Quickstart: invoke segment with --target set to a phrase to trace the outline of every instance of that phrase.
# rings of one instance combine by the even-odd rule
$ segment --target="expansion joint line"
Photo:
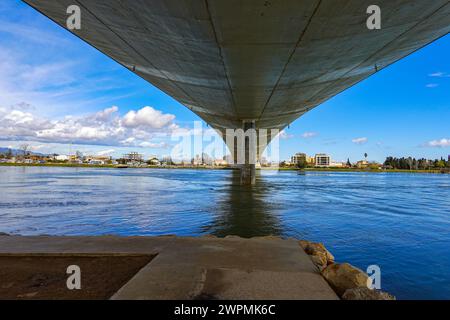
[[[302,32],[301,32],[299,37],[295,45],[288,58],[287,62],[286,62],[278,79],[268,98],[258,119],[259,120],[261,119],[276,90],[281,82],[282,78],[286,71],[288,66],[293,58],[296,51],[303,39],[306,33],[309,28],[314,17],[318,11],[319,8],[321,4],[322,0],[319,0],[306,25]]]
[[[232,88],[231,83],[226,66],[225,62],[224,55],[222,48],[219,42],[215,24],[211,13],[209,4],[208,0],[205,0],[205,5],[208,15],[216,44],[219,51],[220,60],[221,60],[223,68],[231,98],[234,111],[235,111],[236,117],[238,113],[237,107],[235,101],[234,94]]]

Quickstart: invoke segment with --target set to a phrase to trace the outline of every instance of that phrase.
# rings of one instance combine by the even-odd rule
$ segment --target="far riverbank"
[[[379,169],[370,169],[348,168],[305,168],[304,171],[309,172],[359,172],[382,173],[408,173],[441,174],[449,174],[450,170],[440,170],[436,169],[428,170],[412,170],[390,169],[381,170]],[[62,167],[85,168],[124,169],[126,168],[121,168],[116,165],[101,165],[79,164],[57,163],[35,164],[13,163],[0,163],[0,167]],[[130,166],[129,169],[162,169],[197,170],[236,170],[237,168],[228,167],[206,166],[148,166],[136,167]],[[292,167],[263,167],[256,170],[284,171],[298,171],[299,169]]]

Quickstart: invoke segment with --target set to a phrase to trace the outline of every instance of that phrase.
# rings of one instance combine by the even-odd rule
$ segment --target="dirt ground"
[[[0,300],[103,300],[108,299],[140,270],[152,260],[155,256],[145,255],[93,256],[43,256],[0,256]],[[81,272],[81,290],[69,290],[66,283],[69,276],[66,269],[72,265],[80,266]]]

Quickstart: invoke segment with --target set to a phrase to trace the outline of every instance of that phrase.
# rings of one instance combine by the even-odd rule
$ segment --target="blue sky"
[[[177,131],[189,130],[199,118],[186,108],[148,83],[133,74],[18,0],[1,0],[0,9],[0,147],[16,147],[27,141],[35,151],[67,153],[76,149],[88,153],[110,154],[118,156],[127,151],[136,150],[146,155],[170,155],[170,134]],[[318,153],[329,153],[334,160],[360,160],[367,151],[370,160],[382,161],[387,155],[435,158],[450,155],[450,36],[446,36],[333,98],[305,115],[290,126],[280,143],[281,158],[286,159],[295,152]]]

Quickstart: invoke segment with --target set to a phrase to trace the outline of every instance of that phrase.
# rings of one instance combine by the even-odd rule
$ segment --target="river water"
[[[235,235],[246,237],[266,235],[277,235],[323,242],[335,256],[337,261],[348,262],[364,270],[370,265],[378,265],[381,269],[382,289],[394,294],[400,299],[450,299],[450,175],[431,174],[308,172],[302,176],[293,171],[263,171],[258,174],[257,185],[253,187],[240,186],[235,172],[227,170],[113,169],[45,167],[0,167],[0,232],[25,235],[100,235],[104,234],[127,235],[155,235],[174,234],[184,236],[198,236],[211,233],[218,236]]]

